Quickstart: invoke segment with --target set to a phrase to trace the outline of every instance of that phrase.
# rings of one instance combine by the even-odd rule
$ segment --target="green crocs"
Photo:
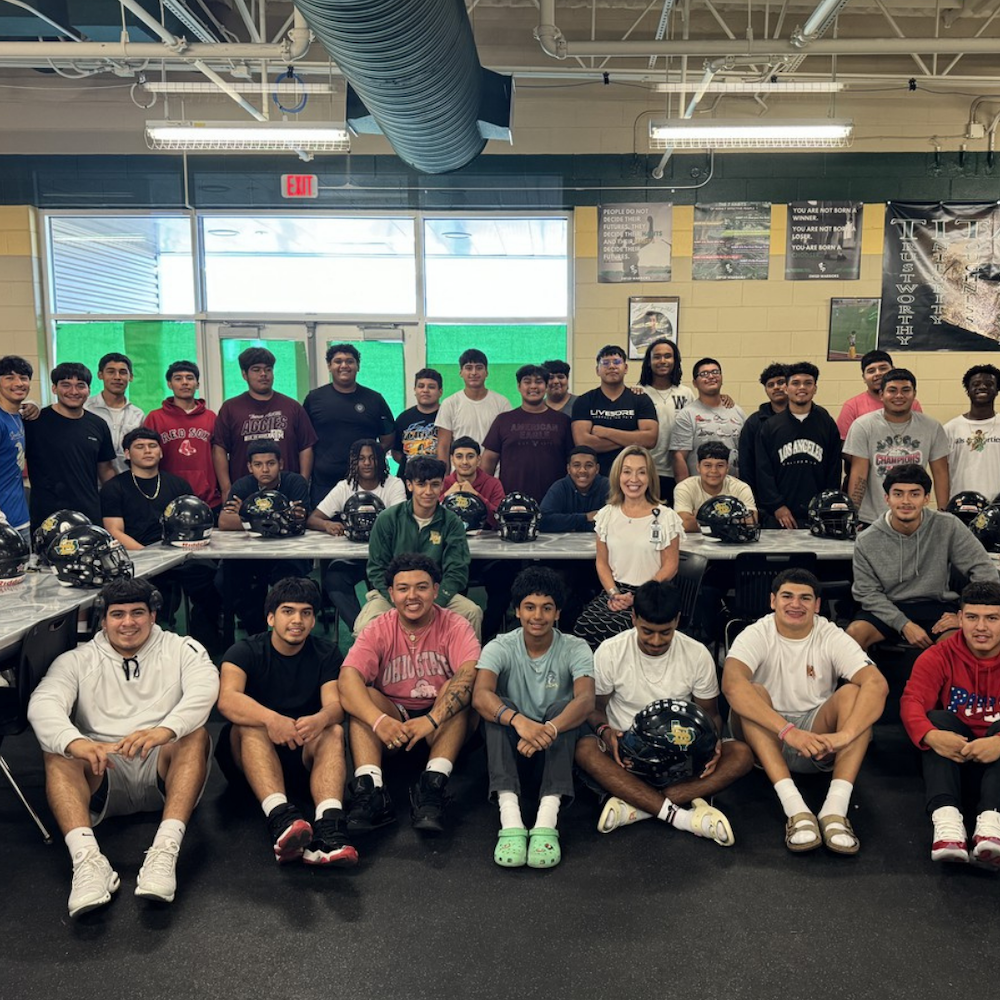
[[[527,866],[534,868],[553,868],[561,862],[561,853],[558,830],[551,828],[534,827],[529,834]]]
[[[527,845],[528,831],[524,828],[509,828],[500,830],[494,853],[494,860],[496,864],[505,867],[516,867],[525,866],[527,859]]]

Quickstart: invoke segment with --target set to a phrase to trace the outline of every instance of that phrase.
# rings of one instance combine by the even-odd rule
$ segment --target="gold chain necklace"
[[[159,473],[157,473],[156,480],[156,485],[154,493],[150,496],[145,493],[139,485],[134,473],[130,471],[133,482],[136,488],[147,500],[151,502],[157,499],[160,491],[161,483],[161,477]]]

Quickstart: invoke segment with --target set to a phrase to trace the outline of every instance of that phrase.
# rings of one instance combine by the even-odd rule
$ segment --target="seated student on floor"
[[[343,802],[346,769],[344,746],[343,714],[337,685],[342,659],[336,644],[312,635],[322,597],[312,580],[289,577],[276,582],[266,597],[265,612],[269,631],[240,640],[223,655],[218,709],[228,721],[220,733],[216,754],[222,771],[231,782],[246,781],[264,811],[275,858],[279,864],[301,859],[308,865],[356,865],[359,856],[347,839]],[[286,796],[286,775],[307,779],[316,813],[311,823]]]
[[[247,475],[233,482],[219,517],[219,529],[226,531],[244,531],[239,512],[243,502],[261,490],[272,490],[282,494],[292,503],[294,511],[305,520],[308,511],[310,494],[308,481],[298,473],[284,471],[280,447],[272,441],[260,440],[248,445]],[[237,565],[238,579],[234,577],[234,567],[225,561],[219,579],[220,589],[227,588],[231,591],[232,604],[247,633],[253,635],[266,631],[263,608],[268,587],[280,579],[307,575],[311,568],[311,560],[281,559],[229,560]]]
[[[730,449],[723,442],[711,441],[698,446],[696,453],[698,475],[689,477],[675,487],[673,508],[680,518],[686,532],[698,533],[700,529],[696,516],[700,507],[711,498],[722,495],[735,497],[740,500],[757,516],[756,503],[752,492],[747,484],[729,474]]]
[[[489,797],[496,795],[500,811],[501,829],[494,853],[494,862],[505,867],[554,867],[562,859],[557,823],[561,800],[573,801],[573,755],[582,727],[594,705],[593,655],[584,640],[563,634],[556,627],[563,602],[563,586],[558,574],[542,566],[523,569],[514,580],[510,598],[521,627],[492,640],[484,648],[478,664],[473,704],[485,721],[485,736],[489,766]],[[535,771],[540,776],[540,799],[533,827],[528,831],[521,813],[521,772]]]
[[[311,513],[306,523],[307,528],[326,532],[335,537],[343,536],[345,531],[341,516],[348,499],[360,492],[368,492],[378,497],[387,508],[406,501],[406,491],[402,481],[389,473],[385,452],[378,440],[363,438],[354,442],[349,449],[349,464],[346,477],[333,488]],[[365,561],[360,559],[339,559],[330,561],[323,574],[323,588],[343,620],[352,628],[361,610],[355,588],[365,577]]]
[[[670,580],[676,575],[679,563],[679,539],[684,529],[678,516],[658,499],[657,493],[658,479],[650,453],[643,447],[632,445],[623,449],[612,465],[608,503],[598,514],[595,521],[597,555],[596,560],[597,572],[603,591],[586,606],[577,621],[574,632],[595,650],[603,640],[632,627],[631,610],[634,593],[642,584],[651,580]]]
[[[161,812],[163,816],[137,876],[135,896],[170,903],[176,894],[176,866],[186,827],[208,781],[212,743],[205,726],[219,691],[218,672],[202,646],[192,639],[160,630],[155,613],[163,598],[147,580],[123,578],[106,585],[99,593],[101,631],[90,641],[56,657],[30,698],[28,718],[44,754],[47,798],[73,860],[73,874],[68,906],[71,919],[109,903],[120,885],[119,876],[99,847],[92,829],[106,818],[138,812]]]
[[[947,512],[929,509],[931,478],[920,465],[908,464],[894,467],[882,481],[888,511],[858,535],[853,556],[853,597],[862,605],[846,631],[864,650],[885,639],[894,639],[924,649],[958,629],[958,596],[950,585],[954,570],[974,582],[997,582],[998,572],[983,546],[959,518]]]
[[[475,724],[469,709],[481,647],[467,619],[437,604],[442,576],[440,566],[425,554],[405,553],[391,559],[385,574],[394,608],[378,617],[360,633],[345,658],[340,677],[340,694],[344,708],[350,716],[349,737],[355,769],[347,821],[350,832],[366,833],[395,820],[395,813],[383,780],[382,764],[384,752],[410,751],[426,740],[430,759],[418,782],[411,789],[411,819],[415,829],[431,832],[443,831],[447,784],[458,754]],[[441,464],[435,459],[417,458],[408,462],[408,471],[418,462]],[[423,487],[414,484],[415,497]]]
[[[969,583],[962,591],[958,631],[918,655],[900,702],[900,717],[912,742],[921,750],[927,812],[933,824],[931,858],[935,861],[967,862],[971,861],[1000,871],[1000,715],[998,711],[1000,688],[1000,584],[993,582]],[[971,857],[962,810],[963,785],[978,784],[978,799]]]
[[[785,846],[793,853],[807,852],[824,845],[835,854],[856,855],[861,845],[848,817],[851,795],[871,738],[871,728],[883,713],[888,687],[884,677],[856,642],[820,614],[820,583],[811,572],[792,567],[776,575],[771,587],[771,613],[739,633],[725,661],[722,688],[731,708],[730,725],[735,736],[746,741],[773,786],[786,815]],[[792,778],[791,773],[833,772],[829,791],[817,815],[810,810]]]
[[[637,589],[631,609],[632,628],[601,643],[595,655],[596,707],[589,719],[593,730],[577,743],[576,762],[608,795],[598,822],[598,832],[609,833],[619,827],[653,817],[680,829],[731,847],[735,840],[727,816],[706,801],[751,770],[753,757],[746,745],[735,740],[721,741],[722,723],[718,707],[718,684],[715,665],[707,648],[679,631],[680,593],[671,583],[650,581]],[[619,754],[618,742],[631,726],[636,715],[653,702],[678,698],[693,702],[709,716],[720,736],[715,757],[699,775],[658,788],[628,771]]]

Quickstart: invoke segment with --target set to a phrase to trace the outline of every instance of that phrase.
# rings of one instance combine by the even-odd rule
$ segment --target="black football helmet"
[[[949,513],[953,514],[969,526],[979,513],[989,506],[989,502],[985,496],[975,491],[961,491],[951,498],[945,509]]]
[[[537,538],[540,513],[540,506],[533,498],[519,491],[513,491],[505,496],[498,506],[496,516],[500,538],[505,541],[516,542],[530,542]]]
[[[359,491],[348,498],[344,505],[342,516],[346,536],[350,541],[365,543],[369,541],[371,531],[378,514],[385,510],[385,505],[381,498],[369,491]]]
[[[838,490],[825,490],[810,499],[807,514],[810,532],[814,535],[843,540],[853,540],[857,534],[859,522],[857,507],[847,494]]]
[[[34,534],[34,549],[38,556],[39,563],[44,566],[48,566],[47,557],[47,551],[52,541],[65,531],[74,526],[84,526],[91,523],[89,518],[81,512],[71,509],[61,509],[50,515],[39,525]]]
[[[46,554],[48,564],[56,575],[61,585],[85,588],[100,588],[112,580],[133,575],[133,566],[123,545],[102,528],[91,524],[72,526],[51,542]]]
[[[482,528],[486,520],[488,512],[485,502],[476,494],[460,492],[456,492],[451,494],[442,501],[442,506],[459,516],[464,523],[467,532],[475,531]]]
[[[656,787],[664,787],[682,781],[698,778],[714,756],[719,736],[709,716],[694,703],[683,699],[655,700],[636,715],[630,728],[618,742],[618,751],[623,762],[630,763],[631,772]]]
[[[992,503],[987,506],[974,517],[968,527],[988,552],[1000,552],[1000,504]]]
[[[739,544],[759,541],[761,528],[755,522],[753,513],[744,502],[733,496],[721,495],[712,498],[702,504],[697,513],[696,518],[703,534],[718,539],[724,543]]]
[[[168,503],[161,518],[163,544],[189,549],[203,548],[209,545],[214,527],[214,518],[208,505],[198,497],[189,494],[180,496]]]
[[[280,538],[301,535],[305,532],[305,518],[300,508],[295,508],[285,495],[275,490],[262,490],[249,497],[242,503],[239,514],[243,526],[252,536],[266,538]]]
[[[0,529],[0,592],[23,582],[30,553],[29,547],[20,533],[14,528],[8,524],[1,524]]]

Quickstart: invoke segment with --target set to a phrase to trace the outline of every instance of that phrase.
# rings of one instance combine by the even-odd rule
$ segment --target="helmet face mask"
[[[983,494],[973,491],[961,491],[952,497],[946,507],[946,511],[958,517],[968,528],[979,514],[989,506],[989,502]]]
[[[88,588],[100,588],[112,580],[133,575],[133,566],[123,545],[102,528],[90,524],[70,528],[52,541],[47,552],[47,560],[61,585]]]
[[[519,543],[534,541],[537,537],[540,508],[537,502],[529,496],[514,490],[503,498],[497,509],[496,516],[500,540]]]
[[[211,510],[205,502],[193,495],[184,495],[169,502],[161,518],[163,544],[189,549],[202,548],[209,545],[214,527],[214,520]]]
[[[11,588],[21,583],[24,578],[30,554],[29,547],[19,532],[8,524],[2,524],[0,528],[0,591]]]
[[[711,498],[700,506],[696,516],[702,534],[728,544],[744,544],[758,541],[760,537],[760,527],[756,522],[752,511],[739,498],[728,495],[721,495]]]
[[[813,497],[809,504],[807,514],[810,532],[814,535],[827,537],[840,540],[852,540],[856,538],[859,522],[857,507],[847,494],[838,490],[825,490]]]
[[[632,725],[619,741],[618,750],[623,762],[629,762],[631,772],[655,787],[661,788],[685,780],[697,779],[714,756],[719,737],[710,718],[699,706],[684,699],[670,699],[652,702],[636,715]]]
[[[278,538],[302,535],[305,530],[305,518],[298,516],[296,510],[284,494],[274,490],[262,490],[249,497],[242,503],[239,515],[244,528],[252,537],[271,538]]]
[[[969,524],[969,528],[987,551],[996,553],[1000,551],[1000,504],[992,503],[983,509]]]
[[[485,523],[488,512],[484,501],[477,494],[461,492],[455,492],[446,497],[442,502],[442,506],[459,516],[465,525],[467,532],[480,530]]]
[[[367,491],[361,491],[350,496],[345,503],[342,514],[346,537],[353,542],[365,543],[369,541],[371,531],[377,517],[385,508],[384,502],[374,493]]]
[[[47,554],[50,544],[61,534],[73,526],[84,526],[91,523],[88,517],[81,512],[70,509],[61,509],[48,516],[39,526],[34,533],[34,549],[42,566],[49,566]]]

